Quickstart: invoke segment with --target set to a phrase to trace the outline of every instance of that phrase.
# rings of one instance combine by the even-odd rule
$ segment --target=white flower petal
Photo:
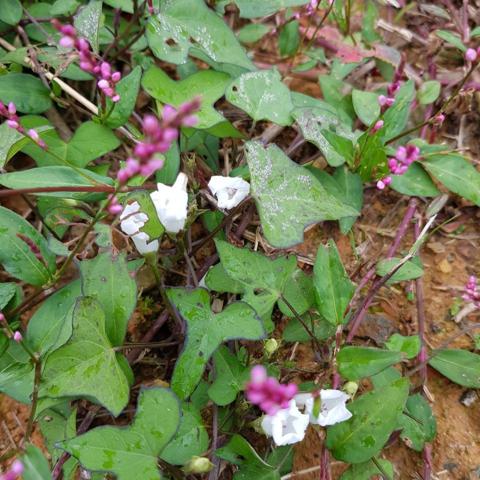
[[[153,240],[152,242],[148,243],[149,238],[148,234],[143,232],[139,232],[139,233],[131,237],[136,247],[140,254],[144,255],[148,253],[155,252],[159,249],[159,244],[158,240]]]
[[[274,415],[265,415],[262,421],[262,427],[266,434],[273,437],[273,439],[276,445],[281,446],[296,443],[303,440],[309,421],[309,416],[300,412],[295,403],[295,400],[291,400],[287,409],[281,409]]]
[[[321,402],[320,407],[320,412],[318,416],[314,416],[313,414],[315,399],[312,397],[305,400],[305,413],[310,414],[310,423],[322,426],[332,425],[347,420],[352,417],[351,413],[346,407],[346,402],[351,397],[339,390],[328,389],[320,391],[320,398]]]
[[[188,196],[186,189],[188,178],[184,173],[180,173],[172,187],[159,183],[157,185],[158,191],[152,192],[150,195],[155,206],[158,215],[161,222],[167,231],[171,233],[177,233],[184,228],[188,210]]]
[[[250,189],[250,184],[241,178],[237,177],[212,176],[208,185],[210,190],[217,198],[219,208],[224,209],[231,209],[238,205],[242,200],[248,196]]]

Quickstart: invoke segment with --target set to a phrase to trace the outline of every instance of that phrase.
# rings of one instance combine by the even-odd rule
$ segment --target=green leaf
[[[182,104],[193,99],[197,96],[201,96],[201,105],[200,110],[195,114],[198,118],[198,123],[194,126],[201,129],[208,128],[226,121],[224,117],[214,109],[213,105],[219,98],[223,96],[227,85],[230,81],[230,77],[226,74],[212,70],[203,70],[193,74],[183,80],[177,81],[172,80],[165,72],[156,66],[152,66],[144,75],[142,81],[143,88],[152,96],[164,104],[169,104],[177,108]]]
[[[381,178],[386,175],[388,171],[387,164],[387,157],[385,147],[378,135],[372,135],[368,132],[366,132],[359,138],[357,149],[360,162],[358,171],[363,181],[367,182],[377,178]]]
[[[473,165],[460,155],[452,153],[453,154],[439,154],[429,155],[422,163],[429,173],[440,182],[445,185],[448,189],[474,203],[475,205],[480,206],[480,174]]]
[[[236,5],[240,8],[240,17],[245,18],[257,18],[271,15],[285,8],[299,6],[307,4],[310,0],[263,0],[262,2],[258,2],[258,0],[234,0]]]
[[[141,67],[137,66],[126,76],[121,79],[116,85],[116,91],[120,96],[120,100],[113,106],[114,103],[107,97],[106,108],[107,113],[113,107],[113,109],[105,123],[109,128],[116,128],[125,124],[134,110],[139,90],[142,71]]]
[[[31,363],[23,363],[15,359],[10,353],[11,348],[0,357],[0,392],[9,396],[21,403],[30,404],[30,396],[33,390],[34,369]]]
[[[314,283],[317,306],[320,313],[324,318],[334,325],[339,325],[343,323],[346,310],[356,288],[349,278],[344,268],[337,248],[333,240],[329,240],[328,245],[319,247],[314,267]]]
[[[391,384],[395,381],[401,378],[401,373],[394,367],[389,367],[374,375],[370,377],[375,390],[380,390],[387,386]]]
[[[466,52],[467,48],[463,43],[461,39],[458,35],[453,33],[449,31],[441,30],[436,30],[435,33],[438,37],[444,40],[451,45],[452,45],[458,49],[462,52]]]
[[[62,451],[56,447],[57,442],[71,438],[76,435],[76,410],[72,410],[69,404],[70,402],[67,401],[43,411],[38,419],[38,423],[47,448],[52,457],[52,462],[55,463],[61,455]]]
[[[21,461],[24,467],[22,478],[25,480],[49,480],[52,478],[48,461],[47,460],[40,449],[32,444],[29,444],[25,450],[25,454],[21,456]]]
[[[0,166],[2,169],[12,157],[26,146],[34,143],[30,138],[19,133],[14,129],[10,128],[5,121],[4,123],[0,125]],[[35,128],[38,134],[39,133],[40,137],[44,139],[44,132],[52,129],[53,127],[46,125]],[[21,122],[23,125],[23,119],[26,117],[22,117]]]
[[[53,352],[47,358],[42,376],[42,382],[39,396],[56,398],[63,397],[84,397],[95,403],[99,403],[109,410],[115,416],[119,415],[128,402],[129,390],[127,379],[105,332],[105,316],[99,304],[93,298],[83,297],[77,300],[73,316],[73,334],[66,344]]]
[[[380,114],[380,106],[378,102],[378,95],[372,92],[362,91],[354,89],[352,92],[352,97],[353,105],[355,112],[361,121],[367,126],[372,125],[378,118]]]
[[[52,275],[56,269],[55,256],[50,250],[47,242],[30,223],[15,213],[3,207],[0,207],[0,262],[8,273],[14,277],[26,282],[32,285],[39,286],[46,284],[52,280]],[[39,249],[38,256],[30,248],[34,245]]]
[[[65,166],[52,166],[48,167],[40,167],[16,172],[0,174],[0,185],[13,189],[30,188],[59,187],[75,187],[99,185],[112,185],[113,181],[109,177],[105,177],[88,170],[82,169],[75,169]],[[77,198],[85,193],[61,191],[62,192],[40,193],[38,194],[65,198]],[[100,194],[102,197],[106,194]]]
[[[348,405],[348,409],[352,412],[353,416],[347,421],[336,424],[328,428],[327,433],[326,446],[337,460],[355,464],[365,462],[380,452],[398,423],[398,417],[402,412],[408,396],[409,384],[407,379],[403,378],[378,391],[373,391],[363,395]]]
[[[205,278],[205,282],[209,290],[212,290],[216,292],[226,293],[241,294],[245,292],[245,285],[229,276],[224,267],[221,263],[219,263],[210,268]]]
[[[363,347],[345,346],[339,352],[337,358],[339,373],[344,377],[352,381],[371,376],[376,374],[390,366],[394,365],[402,360],[402,353],[395,351],[391,351],[368,347]]]
[[[229,462],[239,466],[239,470],[234,476],[234,480],[280,480],[280,475],[277,469],[264,461],[250,444],[244,438],[236,433],[225,446],[216,450],[215,455]]]
[[[385,141],[389,140],[404,131],[407,124],[410,113],[410,108],[415,96],[415,88],[413,80],[409,80],[404,83],[398,92],[395,97],[395,102],[391,107],[387,109],[383,117],[384,121],[384,126],[382,129],[383,136]]]
[[[237,36],[240,41],[241,42],[246,44],[250,43],[254,43],[261,39],[265,35],[272,29],[266,25],[260,24],[255,24],[251,23],[244,26],[237,32]]]
[[[125,12],[129,13],[133,13],[134,11],[134,7],[133,0],[103,0],[106,4],[114,8],[118,8]]]
[[[425,171],[421,163],[417,162],[414,162],[403,175],[392,175],[391,187],[398,192],[407,195],[414,196],[435,197],[441,193],[435,185],[431,178]]]
[[[290,160],[279,147],[272,145],[265,147],[261,142],[247,142],[246,147],[246,154],[251,176],[251,192],[256,202],[265,236],[267,240],[273,247],[286,248],[302,242],[304,229],[308,226],[324,220],[335,220],[348,216],[356,216],[358,212],[329,194],[311,172]]]
[[[113,346],[122,345],[126,333],[128,322],[136,306],[137,294],[136,284],[129,271],[125,254],[114,255],[110,252],[104,252],[89,260],[84,260],[79,264],[81,273],[83,294],[97,300],[105,314],[105,329],[108,337]]]
[[[4,283],[0,283],[0,311],[4,311],[4,310],[8,309],[8,305],[14,297],[18,294],[17,285],[12,282],[6,282]]]
[[[271,320],[271,312],[274,305],[281,297],[285,290],[287,283],[296,269],[296,262],[295,257],[282,257],[272,260],[261,254],[244,248],[237,248],[223,241],[216,241],[217,250],[226,273],[232,280],[242,285],[245,294],[241,299],[254,308],[263,321],[267,332],[273,331],[273,324]]]
[[[220,16],[208,8],[203,0],[168,0],[160,3],[159,11],[156,17],[152,16],[147,24],[146,35],[150,47],[155,56],[162,60],[179,65],[186,62],[189,54],[199,57],[214,63],[234,65],[242,70],[254,70],[253,65],[233,33]]]
[[[296,20],[287,22],[284,27],[281,29],[278,40],[279,49],[281,57],[290,57],[294,55],[297,51],[300,45],[299,22]]]
[[[57,0],[52,4],[50,12],[52,16],[72,15],[78,7],[79,3],[77,0]]]
[[[342,475],[339,480],[370,480],[373,478],[380,478],[379,476],[382,472],[378,468],[375,463],[371,460],[364,463],[356,464],[351,465]],[[393,466],[390,461],[382,459],[376,459],[382,469],[388,476],[386,480],[393,480],[394,476]]]
[[[221,343],[228,340],[238,339],[257,340],[263,338],[264,332],[262,325],[252,308],[243,302],[230,303],[220,314],[214,314],[210,308],[210,297],[207,291],[203,289],[188,290],[181,288],[172,288],[167,291],[169,299],[176,307],[187,323],[187,334],[184,348],[176,364],[172,379],[172,388],[180,398],[184,399],[192,393],[201,378],[208,360]]]
[[[315,302],[315,294],[312,277],[308,275],[301,269],[296,269],[288,280],[284,288],[283,295],[288,303],[290,304],[298,315],[304,314]],[[295,316],[287,304],[280,298],[278,302],[278,307],[283,314],[289,317]]]
[[[302,318],[305,324],[309,326],[310,330],[314,333],[315,337],[320,340],[326,340],[335,334],[335,326],[322,317],[317,314],[304,314]],[[311,341],[311,337],[297,318],[293,317],[289,321],[284,330],[282,336],[283,340],[290,342],[304,342]]]
[[[282,83],[280,73],[276,70],[264,70],[262,71],[245,73],[231,83],[228,87],[226,93],[226,99],[231,103],[246,112],[254,121],[265,120],[269,120],[280,125],[290,125],[293,121],[290,114],[294,107],[291,100],[290,91],[287,86]]]
[[[50,351],[65,344],[71,336],[72,332],[72,325],[73,311],[77,298],[81,296],[80,280],[75,280],[52,295],[45,300],[31,318],[28,324],[26,335],[27,342],[33,350],[43,356]]]
[[[23,13],[21,4],[19,0],[3,0],[0,10],[0,20],[5,23],[9,25],[15,25],[21,20]]]
[[[51,106],[50,92],[43,84],[40,79],[30,74],[18,73],[9,73],[4,75],[0,75],[0,100],[6,104],[10,102],[15,103],[17,110],[23,113],[41,113],[49,109]],[[29,95],[24,95],[26,91]]]
[[[47,152],[36,145],[30,144],[21,149],[35,160],[39,166],[57,165],[67,163],[79,167],[84,167],[94,160],[117,148],[120,144],[120,142],[111,129],[103,125],[98,124],[92,121],[88,121],[80,125],[68,143],[64,142],[55,131],[49,131],[42,137],[47,144],[48,150]]]
[[[96,0],[92,0],[86,5],[79,9],[74,18],[74,26],[76,29],[79,36],[83,37],[87,40],[94,51],[98,53],[100,23],[102,12],[102,1]]]
[[[177,177],[180,170],[180,154],[178,144],[177,142],[173,142],[169,150],[165,153],[165,157],[164,164],[162,169],[156,171],[155,177],[157,183],[162,183],[168,185],[173,185]]]
[[[172,391],[162,388],[143,388],[140,392],[136,414],[132,424],[126,427],[116,427],[110,426],[98,427],[82,435],[62,443],[62,447],[79,460],[83,467],[89,470],[115,473],[117,480],[130,480],[136,478],[144,480],[157,480],[161,477],[157,466],[158,456],[176,433],[180,422],[180,408],[179,403]]]
[[[399,334],[395,333],[389,339],[385,344],[387,349],[396,352],[401,352],[405,355],[407,359],[411,359],[415,358],[418,354],[420,350],[421,346],[420,338],[416,335],[412,336],[403,336]]]
[[[362,21],[362,38],[367,44],[371,44],[382,39],[382,37],[377,33],[376,28],[377,20],[379,17],[379,13],[374,1],[368,0],[364,13]]]
[[[174,465],[182,465],[186,463],[194,456],[199,456],[205,452],[208,448],[209,440],[207,432],[203,423],[201,413],[194,405],[187,403],[183,403],[181,408],[182,412],[179,429],[172,439],[162,451],[160,457],[165,461]]]
[[[389,285],[403,281],[416,279],[421,277],[424,273],[423,268],[419,261],[414,259],[408,261],[399,268],[388,281],[387,284]],[[392,271],[403,259],[397,257],[393,257],[388,259],[383,259],[378,262],[376,266],[376,272],[378,276],[383,277]]]
[[[462,386],[472,388],[480,388],[480,355],[461,349],[443,349],[434,351],[429,361],[429,365],[454,382]]]
[[[296,108],[292,113],[302,132],[305,139],[317,146],[325,157],[326,161],[332,166],[338,166],[346,162],[353,149],[352,141],[355,137],[348,126],[339,117],[337,112],[329,106],[325,108],[314,107]],[[338,142],[338,135],[344,139],[343,145]],[[352,144],[349,149],[348,143]],[[329,135],[329,133],[334,133],[334,135]]]
[[[440,82],[435,80],[430,80],[432,81],[427,81],[422,84],[419,89],[417,93],[417,97],[420,104],[430,104],[436,101],[440,94],[441,86]]]
[[[363,185],[360,175],[353,173],[345,166],[340,166],[334,172],[333,176],[339,188],[340,193],[343,197],[343,201],[359,212],[361,212],[363,205]],[[345,217],[339,219],[339,223],[342,234],[346,234],[351,228],[358,217],[354,217]]]
[[[406,442],[409,447],[417,451],[422,451],[425,443],[433,441],[436,434],[436,420],[429,404],[421,394],[415,394],[408,398],[406,406],[406,411],[409,415],[402,414],[399,421],[400,425],[403,429],[400,437]]]
[[[233,402],[236,398],[238,393],[243,389],[245,384],[249,378],[249,369],[244,366],[235,355],[231,353],[227,347],[221,346],[213,355],[213,360],[214,364],[215,380],[208,390],[208,394],[211,400],[220,406],[224,406]]]

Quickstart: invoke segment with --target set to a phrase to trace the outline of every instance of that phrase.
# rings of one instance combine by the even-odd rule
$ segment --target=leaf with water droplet
[[[170,390],[163,388],[143,388],[140,392],[136,415],[131,425],[126,427],[103,426],[95,428],[87,433],[61,443],[60,446],[78,459],[84,468],[94,471],[110,472],[116,475],[117,480],[130,480],[138,478],[144,480],[158,480],[162,478],[157,466],[158,456],[176,433],[180,420],[180,406],[178,400]]]
[[[286,248],[302,242],[304,229],[308,226],[326,220],[337,220],[343,217],[354,216],[360,214],[355,209],[339,200],[329,193],[311,172],[290,160],[279,147],[272,145],[265,147],[262,143],[253,141],[246,143],[246,154],[251,176],[251,190],[259,211],[262,226],[266,239],[273,247]]]

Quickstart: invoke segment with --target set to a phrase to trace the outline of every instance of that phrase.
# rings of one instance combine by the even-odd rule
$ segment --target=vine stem
[[[371,286],[371,287],[360,309],[356,312],[351,321],[351,326],[346,341],[351,342],[364,318],[367,311],[377,291],[388,279],[379,285],[380,279]],[[395,238],[387,253],[387,258],[392,258],[398,249],[402,240],[407,232],[410,223],[415,213],[417,206],[417,200],[413,197],[410,201],[406,212],[399,227]],[[355,293],[352,298],[352,302],[361,290],[375,274],[376,270],[374,266],[360,282]]]

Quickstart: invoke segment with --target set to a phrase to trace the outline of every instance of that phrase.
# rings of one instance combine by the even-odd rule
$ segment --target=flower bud
[[[183,471],[187,474],[202,474],[210,472],[214,466],[212,462],[208,458],[204,457],[193,456],[186,464],[183,468]]]
[[[477,52],[473,48],[469,48],[465,53],[465,59],[470,62],[474,62],[477,58]]]
[[[268,338],[264,343],[264,351],[267,356],[267,357],[271,357],[278,349],[279,348],[279,344],[275,338]]]
[[[13,340],[18,343],[22,341],[23,339],[23,337],[20,331],[15,331],[13,335]]]
[[[350,382],[345,383],[343,387],[343,391],[349,395],[350,397],[354,397],[357,392],[359,387],[357,383],[352,381],[348,381]]]

